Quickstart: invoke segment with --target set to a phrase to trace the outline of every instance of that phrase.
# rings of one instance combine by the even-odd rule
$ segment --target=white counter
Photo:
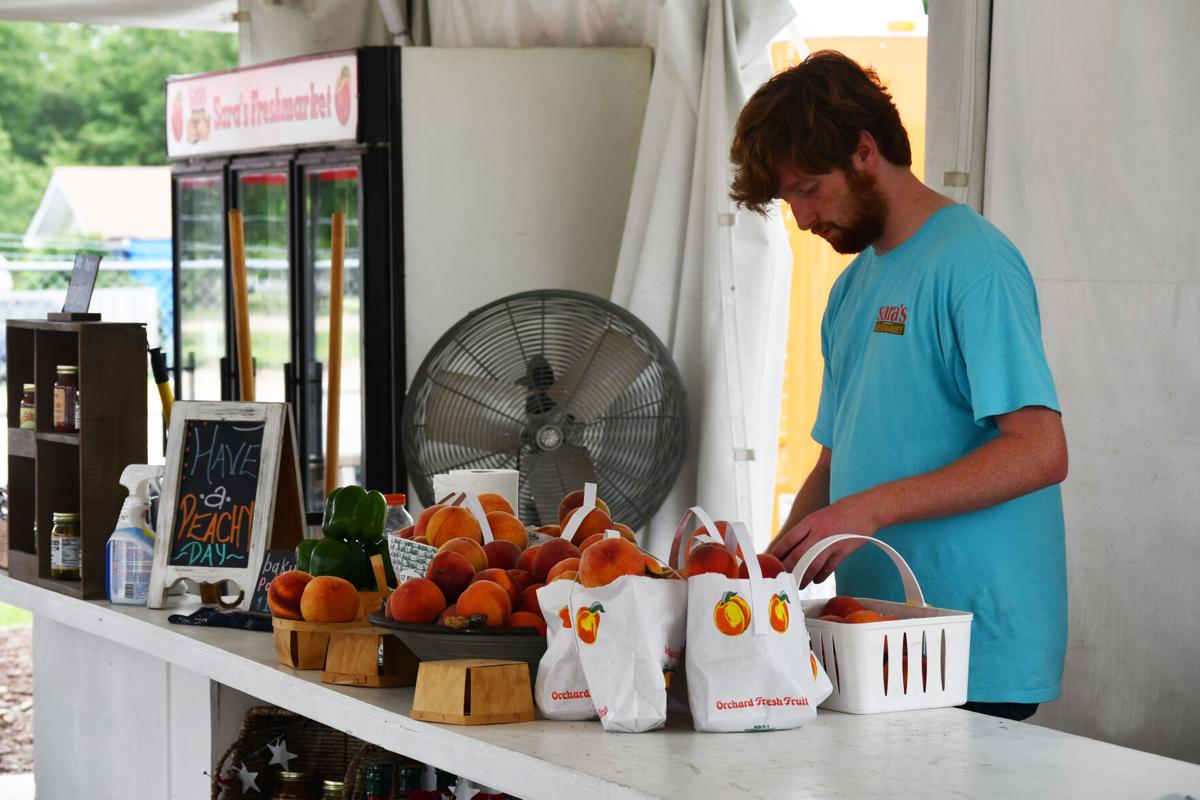
[[[159,728],[189,747],[183,756],[154,742],[137,744],[140,768],[150,777],[159,761],[171,774],[149,781],[165,793],[144,796],[207,797],[208,740],[222,723],[217,712],[205,720],[189,697],[211,703],[196,690],[210,681],[291,710],[388,749],[524,798],[643,798],[1080,797],[1159,797],[1200,793],[1200,766],[1040,728],[952,709],[859,716],[820,711],[816,721],[800,730],[751,734],[696,734],[686,718],[676,719],[664,730],[637,735],[603,733],[598,723],[538,722],[474,727],[429,724],[409,718],[413,689],[355,689],[322,685],[317,671],[295,671],[277,666],[270,634],[168,624],[169,613],[77,600],[0,575],[0,600],[35,612],[35,650],[35,672],[35,718],[83,727],[73,748],[95,745],[111,755],[134,749],[135,743],[113,740],[108,725],[69,705],[69,693],[54,693],[45,684],[44,669],[61,673],[65,653],[96,654],[87,670],[100,681],[124,680],[113,701],[90,695],[112,719],[114,703],[134,717],[158,706],[169,719]],[[38,786],[54,785],[55,771],[102,761],[79,754],[63,763],[69,731],[50,731],[36,727]],[[128,664],[144,666],[146,658],[166,664],[162,682],[127,674],[114,646],[132,651]],[[37,627],[44,624],[60,638],[75,637],[79,642],[49,643]],[[172,682],[183,699],[155,699],[163,683],[169,693]],[[148,696],[144,705],[135,701],[140,691]]]

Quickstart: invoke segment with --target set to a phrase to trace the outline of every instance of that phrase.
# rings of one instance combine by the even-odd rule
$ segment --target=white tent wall
[[[1070,615],[1069,646],[1061,700],[1044,707],[1032,721],[1047,726],[1177,758],[1200,762],[1200,614],[1196,614],[1200,565],[1200,420],[1195,411],[1200,385],[1200,260],[1194,221],[1200,214],[1200,160],[1193,151],[1200,134],[1200,52],[1194,37],[1200,26],[1200,4],[1185,0],[1130,3],[1117,0],[996,0],[993,11],[983,210],[1021,249],[1037,282],[1047,353],[1057,381],[1072,462],[1063,492],[1068,544]],[[963,48],[963,41],[938,37],[941,1],[931,3],[930,105],[937,83],[962,79],[932,70],[939,53]],[[939,125],[957,124],[952,115],[930,108],[930,144]]]

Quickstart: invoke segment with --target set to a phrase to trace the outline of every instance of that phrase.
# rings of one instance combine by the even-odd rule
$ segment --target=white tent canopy
[[[63,22],[118,25],[122,26],[236,32],[238,27],[234,16],[238,9],[238,0],[124,0],[0,0],[0,19],[19,21]]]

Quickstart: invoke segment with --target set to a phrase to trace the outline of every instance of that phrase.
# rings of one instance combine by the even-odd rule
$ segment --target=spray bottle
[[[106,585],[109,601],[115,604],[144,605],[147,601],[154,551],[155,533],[150,524],[151,497],[149,488],[160,480],[163,474],[163,467],[159,465],[130,464],[123,471],[120,481],[129,491],[119,516],[115,530],[108,540],[106,550]]]

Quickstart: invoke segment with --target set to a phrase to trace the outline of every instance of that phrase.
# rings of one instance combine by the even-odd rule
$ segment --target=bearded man
[[[730,155],[736,171],[730,195],[741,205],[765,214],[777,198],[789,204],[799,227],[822,237],[839,253],[858,253],[832,288],[822,324],[823,384],[813,437],[823,449],[769,550],[791,568],[810,547],[826,537],[847,532],[879,537],[897,549],[912,566],[931,605],[973,612],[967,709],[1020,720],[1059,695],[1067,631],[1065,539],[1059,486],[1067,474],[1067,450],[1054,383],[1044,355],[1035,287],[1022,255],[1002,233],[975,211],[929,189],[912,173],[910,144],[893,101],[874,73],[837,52],[823,51],[771,79],[754,94],[740,114]],[[835,571],[840,594],[904,601],[902,585],[891,561],[860,541],[835,546],[814,560],[801,583],[822,582]]]

